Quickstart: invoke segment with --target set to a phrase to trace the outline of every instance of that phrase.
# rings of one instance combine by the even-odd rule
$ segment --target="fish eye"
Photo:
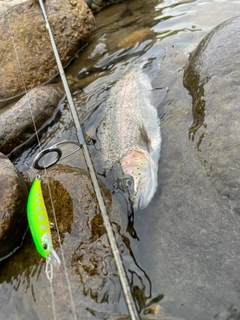
[[[127,188],[132,188],[133,186],[133,181],[130,179],[126,179],[126,183],[125,183]]]
[[[122,191],[125,191],[129,189],[132,189],[134,184],[132,179],[128,178],[126,178],[119,182],[119,186]]]
[[[43,243],[42,246],[44,250],[47,250],[48,246],[46,243]]]

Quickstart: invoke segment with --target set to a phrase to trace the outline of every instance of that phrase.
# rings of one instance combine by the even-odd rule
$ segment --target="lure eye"
[[[48,249],[48,245],[45,243],[43,243],[42,246],[44,250],[47,250]]]

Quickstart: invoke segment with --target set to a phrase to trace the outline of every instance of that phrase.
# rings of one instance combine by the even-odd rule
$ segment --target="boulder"
[[[4,259],[13,253],[21,244],[23,240],[24,235],[27,229],[26,206],[27,199],[28,193],[26,185],[22,177],[18,171],[9,160],[6,156],[0,153],[0,260]]]
[[[15,96],[24,92],[29,89],[44,83],[54,77],[58,72],[54,55],[40,7],[31,0],[14,7],[2,16],[0,20],[0,101]],[[86,42],[95,23],[92,13],[84,1],[80,0],[48,0],[45,5],[46,12],[48,17],[63,66],[67,65]]]
[[[0,116],[0,151],[7,154],[14,148],[27,140],[29,136],[35,133],[34,123],[37,130],[53,115],[53,114],[64,95],[64,91],[61,85],[46,85],[37,87],[31,90],[14,105],[5,110],[3,110]]]
[[[117,315],[126,314],[121,287],[99,209],[90,178],[84,170],[61,165],[57,165],[47,170],[46,175],[41,175],[43,194],[50,221],[54,223],[52,230],[52,235],[54,247],[61,261],[61,267],[54,267],[54,278],[55,302],[57,319],[68,319],[73,312],[73,305],[75,306],[75,313],[81,315],[82,319],[92,319],[91,315],[105,318],[116,311],[117,305]],[[17,287],[25,278],[28,283],[28,289],[24,292],[25,300],[20,302],[21,317],[32,319],[34,313],[38,319],[51,319],[52,315],[50,300],[49,284],[44,271],[45,260],[38,254],[29,233],[28,233],[23,245],[12,257],[1,264],[0,284],[3,281],[11,282],[13,278],[18,282]],[[134,291],[141,310],[151,313],[153,306],[163,298],[163,294],[153,297],[149,291],[150,284],[147,275],[138,264],[133,255],[129,238],[126,233],[127,225],[127,215],[123,214],[119,206],[105,186],[101,184],[101,188],[121,255],[122,255],[131,285]],[[38,298],[34,303],[32,289]],[[69,299],[69,290],[71,290],[73,304]],[[55,222],[54,213],[57,221],[57,229]],[[68,275],[68,283],[65,282]],[[17,291],[17,295],[22,294]]]
[[[184,78],[184,85],[189,91],[192,97],[192,108],[193,122],[189,129],[189,134],[190,138],[196,141],[196,147],[198,151],[198,156],[206,171],[220,195],[230,200],[232,212],[234,216],[240,219],[240,184],[239,173],[240,169],[239,156],[239,138],[240,134],[239,117],[240,92],[238,80],[240,76],[240,54],[238,44],[240,40],[240,35],[238,31],[240,27],[240,16],[231,19],[221,24],[215,28],[201,41],[196,50],[192,53],[185,71]]]

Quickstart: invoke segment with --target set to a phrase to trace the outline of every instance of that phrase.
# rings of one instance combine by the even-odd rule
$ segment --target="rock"
[[[13,253],[21,244],[23,240],[24,235],[27,229],[26,207],[27,197],[28,193],[26,185],[22,177],[18,171],[8,159],[8,158],[0,152],[0,260],[4,259]]]
[[[8,1],[1,1],[0,4],[0,14],[1,14],[9,9],[14,6],[22,3],[28,1],[26,0],[12,0]]]
[[[141,317],[141,320],[152,320],[150,319],[155,320],[184,320],[179,318],[161,317],[163,316],[158,317],[154,316],[155,317],[149,317],[147,318]],[[126,317],[120,317],[122,318],[116,317],[110,317],[109,320],[130,320],[132,319],[128,316],[124,316]]]
[[[54,77],[58,72],[55,59],[52,48],[39,5],[35,4],[31,1],[26,2],[12,8],[1,17],[0,26],[1,33],[0,40],[0,100],[15,96],[29,89],[44,83]],[[66,66],[87,40],[90,35],[95,22],[91,11],[83,1],[79,0],[48,0],[45,5],[46,11],[61,59],[63,66]]]
[[[239,117],[239,109],[240,93],[238,80],[240,76],[240,56],[238,44],[240,40],[240,35],[238,31],[240,27],[240,17],[238,16],[227,21],[221,24],[211,31],[201,42],[191,56],[185,71],[184,78],[184,84],[191,94],[193,107],[192,111],[193,115],[193,122],[189,130],[190,137],[195,140],[199,158],[204,167],[207,174],[211,179],[213,184],[221,196],[229,199],[233,216],[240,218],[240,195],[239,191],[240,187],[239,172],[240,167],[239,158],[239,138],[240,134]]]
[[[112,4],[120,2],[122,0],[84,0],[89,7],[94,11],[98,11],[107,6]]]
[[[129,35],[124,38],[118,43],[117,47],[120,48],[125,48],[130,47],[130,48],[134,47],[137,43],[139,44],[145,41],[146,40],[153,38],[154,34],[154,32],[148,28],[142,28],[144,29],[137,30],[133,32]]]
[[[43,178],[43,189],[46,205],[49,215],[50,221],[54,221],[52,206],[47,183],[49,183],[53,204],[57,218],[59,231],[62,236],[64,255],[68,269],[73,271],[75,275],[74,277],[78,284],[82,282],[84,294],[88,294],[98,302],[108,299],[109,303],[115,296],[117,291],[121,290],[118,282],[115,277],[115,266],[113,260],[99,209],[89,176],[83,170],[64,166],[58,165],[48,170],[47,178]],[[114,221],[113,226],[118,239],[118,243],[122,242],[121,237],[118,232],[120,224],[124,225],[124,221],[119,214],[119,208],[116,203],[112,204],[112,199],[111,194],[106,188],[102,186],[102,190],[107,208],[112,221]],[[53,235],[55,246],[59,246],[56,231]],[[60,270],[56,277],[61,278],[62,271]],[[61,254],[59,248],[56,253]],[[64,288],[63,295],[66,288]]]
[[[12,149],[26,141],[35,131],[33,120],[33,118],[37,129],[38,129],[52,116],[64,94],[64,91],[61,85],[48,85],[37,87],[31,90],[13,106],[2,112],[0,116],[0,151],[6,154],[8,154]]]
[[[96,15],[95,17],[96,21],[96,25],[98,26],[98,30],[101,30],[103,27],[106,31],[108,29],[106,28],[114,29],[115,27],[114,28],[116,21],[121,21],[122,18],[124,13],[127,11],[127,5],[124,1],[123,3],[119,2],[121,3],[111,6],[110,6],[102,11],[101,13]]]
[[[121,288],[115,266],[96,199],[90,179],[87,173],[83,170],[61,165],[57,165],[47,170],[46,176],[41,175],[43,194],[50,221],[54,222],[54,212],[55,212],[59,233],[59,238],[55,228],[51,229],[54,247],[62,262],[59,268],[54,267],[54,282],[56,314],[58,319],[68,319],[73,310],[69,298],[69,289],[71,291],[77,314],[81,314],[81,319],[88,319],[91,314],[109,316],[114,305],[118,305],[119,315],[123,299]],[[22,249],[13,256],[1,264],[1,271],[0,282],[5,281],[10,282],[14,277],[17,282],[27,281],[29,290],[25,290],[24,295],[28,305],[21,307],[22,317],[31,319],[33,314],[37,314],[37,319],[50,319],[52,315],[52,310],[49,304],[49,283],[44,272],[44,260],[37,252],[28,233]],[[126,234],[127,223],[127,216],[121,212],[120,208],[116,201],[112,199],[111,193],[101,184],[101,188],[120,251],[124,261],[131,285],[136,293],[141,309],[148,308],[160,301],[163,297],[161,294],[153,299],[148,290],[150,284],[146,274],[137,263],[131,250],[130,241]],[[33,303],[32,289],[39,299]],[[66,282],[66,273],[68,277],[70,289]],[[43,313],[42,305],[46,306]],[[51,190],[51,199],[48,191]],[[34,313],[28,314],[28,310]]]

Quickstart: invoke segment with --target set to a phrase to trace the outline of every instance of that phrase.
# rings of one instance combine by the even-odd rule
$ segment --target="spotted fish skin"
[[[41,182],[37,177],[33,182],[29,193],[27,205],[27,213],[28,221],[31,233],[37,250],[41,256],[47,259],[55,265],[59,265],[60,261],[56,253],[53,248],[50,227],[48,216],[43,197],[42,192],[41,186]]]
[[[110,94],[103,112],[103,119],[98,129],[97,135],[100,143],[100,156],[104,169],[108,170],[116,167],[115,174],[115,178],[120,184],[128,196],[128,200],[133,203],[135,209],[139,208],[143,209],[147,207],[155,192],[158,184],[157,180],[158,164],[160,155],[161,143],[160,121],[158,117],[157,110],[152,103],[153,100],[151,80],[143,71],[141,66],[136,66],[127,70],[112,88]]]

